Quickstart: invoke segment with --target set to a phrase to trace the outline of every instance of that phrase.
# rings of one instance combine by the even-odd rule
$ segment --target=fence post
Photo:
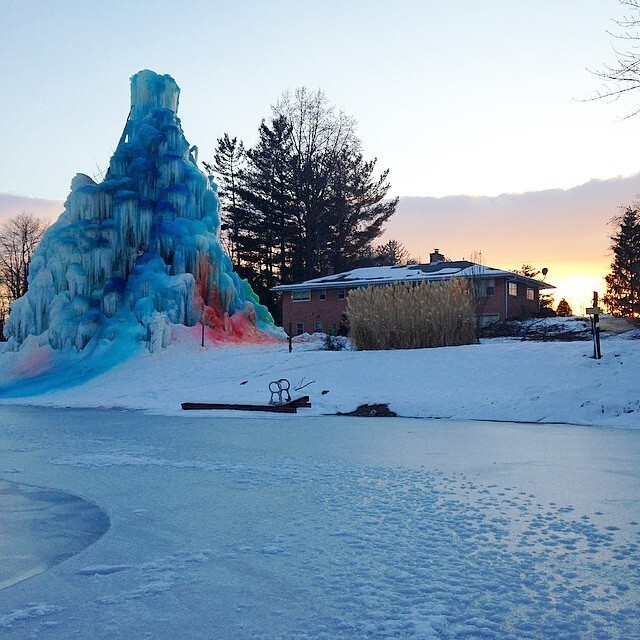
[[[594,359],[602,359],[600,340],[600,333],[599,316],[602,311],[598,306],[598,292],[594,291],[593,294],[593,305],[591,308],[587,308],[586,311],[591,317],[591,321],[594,347]]]

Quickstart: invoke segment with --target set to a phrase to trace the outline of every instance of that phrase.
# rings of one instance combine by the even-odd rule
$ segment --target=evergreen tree
[[[291,269],[293,243],[297,236],[291,187],[293,169],[290,136],[290,125],[284,117],[276,117],[268,124],[263,120],[259,130],[259,138],[255,147],[247,152],[247,169],[242,173],[239,193],[245,224],[239,240],[241,250],[246,259],[246,276],[250,279],[261,300],[269,306],[274,300],[270,288],[283,281]]]
[[[520,269],[514,269],[514,273],[520,274],[530,278],[535,279],[540,275],[541,275],[541,271],[532,266],[528,264],[523,264]]]
[[[616,316],[635,317],[640,316],[640,213],[637,206],[626,208],[622,215],[614,219],[618,226],[616,232],[611,236],[614,259],[611,265],[611,273],[605,277],[607,291],[604,300],[610,311]]]
[[[243,211],[239,206],[238,192],[241,173],[245,158],[244,144],[235,137],[231,138],[225,133],[223,137],[217,140],[218,144],[213,163],[202,162],[205,168],[219,184],[218,194],[222,205],[221,228],[226,247],[233,262],[238,265],[241,261],[238,252],[240,233],[246,222],[243,217]]]
[[[389,187],[386,170],[378,177],[374,176],[376,161],[365,161],[360,151],[360,143],[354,133],[354,121],[329,105],[322,91],[312,93],[303,87],[291,94],[285,93],[273,109],[273,116],[269,124],[263,122],[260,128],[258,145],[247,153],[248,165],[242,189],[242,197],[249,209],[256,213],[253,223],[258,232],[255,236],[263,245],[260,260],[260,270],[274,275],[276,282],[303,280],[319,275],[329,267],[339,270],[353,266],[366,255],[372,240],[382,233],[382,226],[395,209],[397,201],[382,202]]]
[[[363,263],[363,266],[391,266],[401,264],[406,264],[417,263],[409,258],[409,253],[402,243],[392,238],[386,243],[375,247],[372,252]]]
[[[389,171],[385,170],[376,178],[375,171],[376,159],[366,162],[358,148],[351,147],[345,150],[338,161],[332,183],[325,221],[326,225],[326,237],[316,270],[330,266],[335,273],[357,266],[372,251],[372,242],[383,233],[383,225],[394,212],[398,202],[397,198],[386,202],[383,200],[390,186],[387,180]]]
[[[336,222],[345,218],[349,213],[343,206],[341,211],[336,211],[342,204],[341,197],[346,190],[348,179],[340,173],[340,168],[347,169],[351,150],[359,144],[354,134],[354,120],[329,105],[325,95],[320,91],[313,93],[302,87],[292,94],[285,92],[280,100],[273,108],[275,115],[284,117],[290,124],[290,138],[292,153],[292,193],[295,205],[294,216],[298,236],[293,255],[291,276],[293,280],[305,280],[320,274],[321,270],[327,267],[327,254],[330,250],[335,254],[341,247],[336,246]],[[329,250],[328,243],[334,245]]]
[[[571,307],[565,298],[562,298],[558,304],[556,311],[556,315],[562,317],[568,317],[573,315]]]
[[[376,172],[376,160],[366,161],[363,156],[360,142],[354,133],[354,120],[331,107],[321,90],[313,93],[302,87],[291,94],[285,93],[273,109],[272,119],[261,122],[257,144],[246,152],[246,165],[238,174],[235,204],[230,204],[239,228],[233,235],[240,274],[249,278],[254,289],[269,306],[271,299],[270,288],[277,284],[308,279],[319,275],[330,267],[338,271],[356,266],[373,251],[372,243],[382,232],[383,225],[395,210],[398,200],[384,201],[389,188],[388,171]]]

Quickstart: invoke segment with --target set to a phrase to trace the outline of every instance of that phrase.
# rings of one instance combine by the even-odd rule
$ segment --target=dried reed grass
[[[381,286],[372,286],[350,291],[347,301],[347,312],[350,322],[350,335],[357,350],[372,350],[426,348],[470,344],[476,342],[476,331],[474,298],[468,282],[461,278],[434,283],[421,282],[413,284],[397,283]]]

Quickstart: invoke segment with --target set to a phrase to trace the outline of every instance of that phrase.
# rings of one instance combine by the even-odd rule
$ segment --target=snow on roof
[[[457,277],[486,279],[491,278],[507,277],[515,280],[524,281],[531,285],[540,288],[556,288],[550,284],[508,271],[497,269],[463,260],[463,261],[402,265],[367,267],[358,268],[348,271],[312,279],[300,283],[279,285],[273,288],[274,291],[290,291],[300,289],[340,288],[347,286],[354,287],[401,282],[424,281],[435,281]]]

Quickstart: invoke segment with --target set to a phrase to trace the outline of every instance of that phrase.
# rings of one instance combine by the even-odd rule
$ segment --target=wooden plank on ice
[[[226,403],[200,403],[186,402],[181,404],[182,410],[229,410],[252,411],[258,411],[282,413],[296,413],[298,408],[303,407],[311,407],[309,396],[304,396],[281,405],[259,405]]]

